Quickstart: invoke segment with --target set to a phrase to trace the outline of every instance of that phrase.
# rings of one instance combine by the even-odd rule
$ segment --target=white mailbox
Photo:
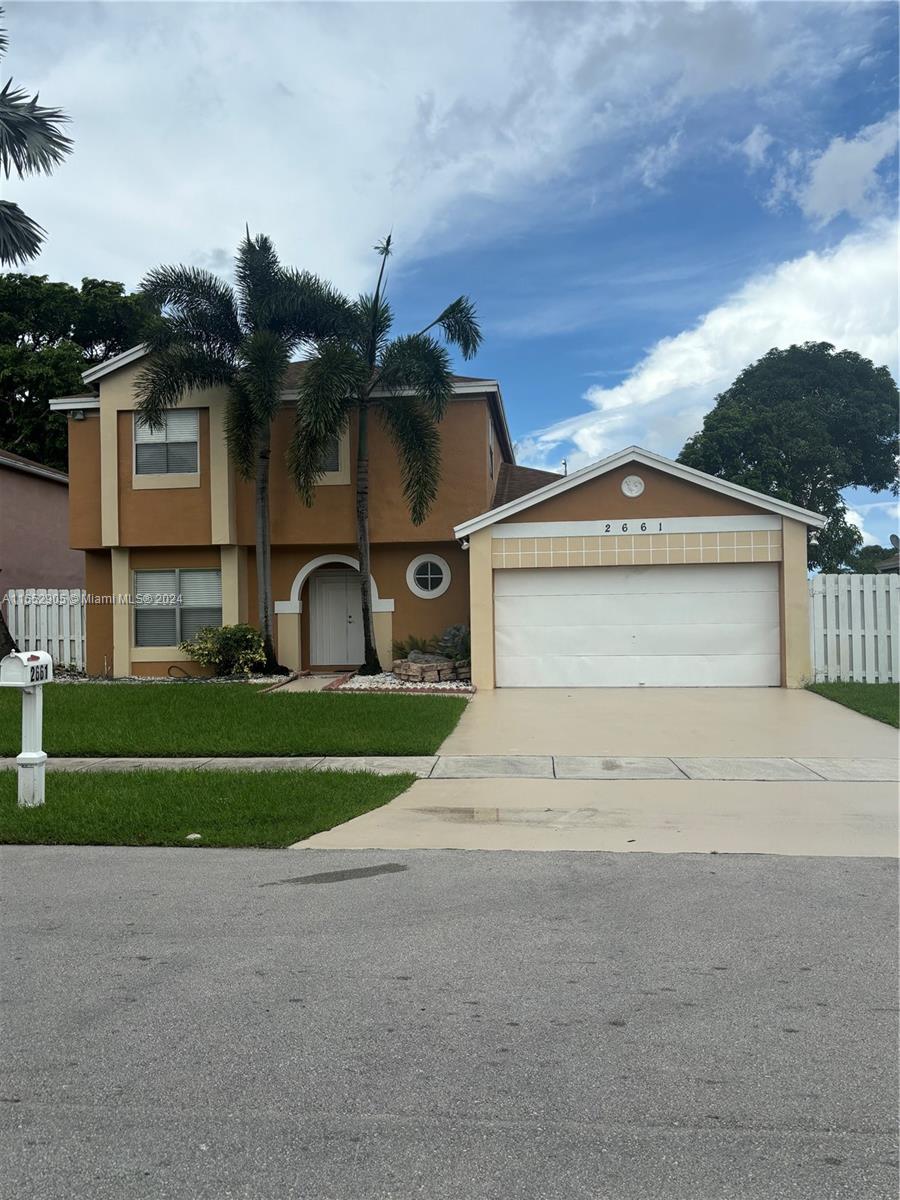
[[[44,803],[46,755],[42,748],[42,711],[43,685],[53,680],[53,664],[49,653],[38,651],[21,651],[11,653],[0,660],[0,686],[20,688],[22,695],[22,752],[17,756],[18,778],[18,805],[24,807],[40,806]]]
[[[53,664],[49,653],[38,651],[12,652],[0,660],[0,686],[17,687],[29,687],[53,681]]]

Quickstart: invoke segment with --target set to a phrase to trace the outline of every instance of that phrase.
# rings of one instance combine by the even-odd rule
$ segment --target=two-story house
[[[822,517],[634,447],[564,477],[516,466],[499,386],[494,380],[458,376],[442,427],[441,477],[437,498],[424,524],[413,526],[407,512],[395,450],[376,419],[370,435],[370,520],[375,638],[382,665],[389,666],[393,641],[438,634],[452,624],[471,624],[473,679],[478,686],[798,686],[809,673],[806,561],[807,528],[823,525]],[[86,558],[88,671],[117,677],[199,670],[178,647],[204,625],[256,620],[254,485],[239,478],[228,457],[224,432],[225,392],[215,389],[187,395],[158,432],[145,428],[135,413],[134,386],[146,352],[138,346],[84,373],[91,392],[50,402],[69,417],[70,541]],[[273,427],[271,483],[272,572],[278,658],[293,669],[352,667],[362,659],[355,531],[355,428],[336,444],[312,506],[303,505],[291,484],[285,462],[300,364],[294,364],[286,382],[283,413]]]

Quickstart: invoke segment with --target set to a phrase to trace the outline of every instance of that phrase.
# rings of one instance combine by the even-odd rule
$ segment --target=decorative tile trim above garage
[[[601,534],[584,536],[492,538],[492,567],[499,568],[641,565],[660,565],[691,563],[727,563],[776,562],[782,560],[782,535],[780,529],[648,534]]]

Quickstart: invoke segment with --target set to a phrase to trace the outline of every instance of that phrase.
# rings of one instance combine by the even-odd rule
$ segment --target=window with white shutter
[[[135,615],[134,644],[139,647],[172,646],[193,638],[200,629],[209,626],[220,626],[222,622],[221,573],[219,569],[179,569],[163,571],[134,571]]]
[[[196,474],[198,466],[199,409],[172,409],[164,412],[162,425],[156,429],[151,429],[138,414],[134,413],[134,459],[136,475],[161,474]]]

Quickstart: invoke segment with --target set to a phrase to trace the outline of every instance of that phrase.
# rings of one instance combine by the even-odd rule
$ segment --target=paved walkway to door
[[[454,732],[440,748],[443,755],[537,755],[704,758],[897,757],[898,735],[894,729],[808,691],[771,688],[602,689],[501,689],[475,693]]]

